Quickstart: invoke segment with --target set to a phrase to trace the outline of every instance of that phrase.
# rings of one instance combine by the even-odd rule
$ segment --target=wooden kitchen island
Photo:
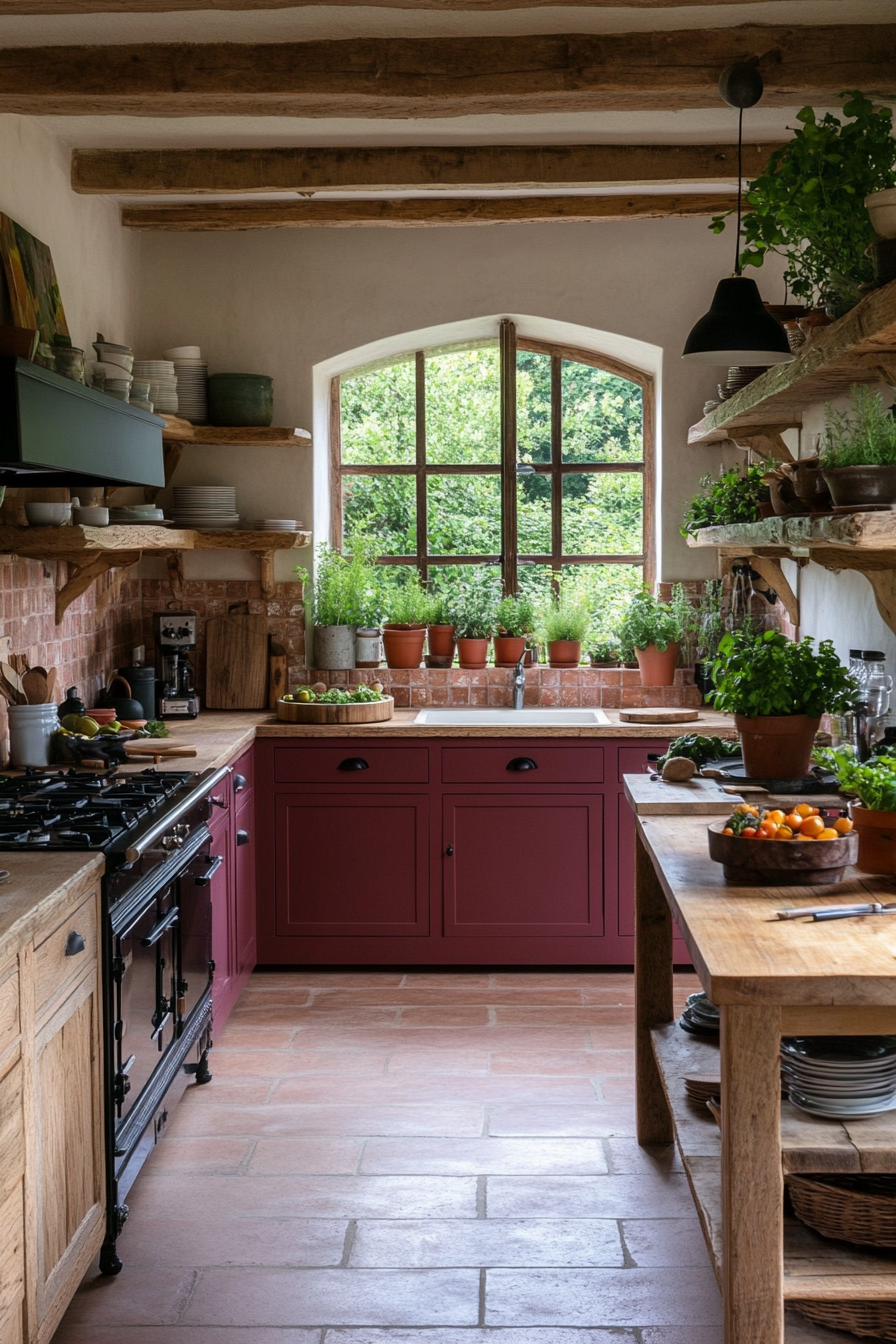
[[[708,859],[705,815],[638,815],[636,829],[636,958],[638,1139],[642,1144],[678,1142],[724,1301],[725,1344],[846,1344],[857,1337],[817,1326],[786,1307],[795,1301],[896,1299],[896,1259],[892,1253],[865,1250],[822,1238],[784,1211],[784,1174],[791,1172],[896,1172],[896,1112],[852,1121],[824,1121],[804,1114],[780,1097],[780,1037],[798,1034],[879,1034],[896,1032],[896,920],[875,916],[831,922],[779,921],[774,912],[786,906],[896,899],[896,882],[848,871],[846,882],[830,887],[759,888],[725,884],[720,866]],[[713,1041],[689,1035],[674,1023],[672,988],[673,917],[682,934],[704,989],[721,1011],[720,1051]],[[685,1098],[684,1073],[718,1071],[720,1061],[722,1132]]]

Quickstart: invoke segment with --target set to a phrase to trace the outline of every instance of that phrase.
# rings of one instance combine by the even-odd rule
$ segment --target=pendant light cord
[[[740,248],[742,213],[742,138],[743,106],[739,109],[738,132],[737,195],[736,256],[734,274],[738,277],[742,275],[740,260]]]

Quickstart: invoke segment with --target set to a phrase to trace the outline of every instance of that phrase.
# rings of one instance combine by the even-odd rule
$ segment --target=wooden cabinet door
[[[254,819],[254,807],[250,804],[239,808],[236,815],[234,893],[235,915],[235,972],[241,984],[251,972],[256,962],[256,878],[255,874],[256,846]]]
[[[37,1175],[38,1337],[40,1344],[50,1339],[96,1248],[104,1224],[103,1135],[102,1086],[100,1074],[100,997],[95,964],[37,1034],[35,1045],[35,1094]]]
[[[429,932],[429,800],[424,794],[336,794],[318,793],[275,795],[275,899],[278,936],[366,938],[373,936],[421,936]],[[369,959],[369,951],[359,950],[358,960]],[[348,961],[356,955],[347,944],[345,955]]]
[[[25,1222],[24,1197],[25,1157],[22,1061],[18,1059],[0,1078],[0,1344],[21,1344],[24,1337],[25,1259]],[[17,977],[9,976],[4,983],[18,985]]]
[[[220,1028],[233,1006],[233,985],[235,973],[235,917],[233,895],[233,841],[231,812],[218,810],[210,821],[211,840],[208,851],[212,856],[220,855],[224,862],[211,877],[209,891],[212,924],[211,953],[214,964],[212,995],[215,1025]]]
[[[444,936],[600,937],[604,932],[603,836],[603,797],[593,793],[577,795],[445,795],[443,805]]]

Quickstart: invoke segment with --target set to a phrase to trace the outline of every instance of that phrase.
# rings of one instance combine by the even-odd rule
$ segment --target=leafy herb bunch
[[[851,411],[837,411],[829,403],[825,409],[825,430],[822,447],[822,467],[830,469],[862,465],[896,465],[896,421],[890,411],[884,409],[881,396],[865,385],[855,384],[850,388]]]
[[[489,639],[496,629],[500,590],[498,581],[482,567],[471,567],[471,573],[460,586],[454,600],[454,614],[455,634],[457,638]]]
[[[498,634],[516,638],[528,636],[533,632],[535,625],[535,614],[533,602],[525,595],[504,597],[498,606],[496,616]]]
[[[585,642],[591,628],[592,618],[586,600],[562,592],[543,612],[541,619],[541,633],[545,643],[549,644],[558,641]]]
[[[699,481],[700,491],[689,501],[680,531],[683,536],[693,535],[703,528],[725,524],[757,521],[760,516],[759,504],[770,500],[769,486],[762,481],[766,468],[754,463],[742,473],[734,467],[715,478],[708,474]]]
[[[682,632],[680,619],[669,604],[660,601],[645,587],[632,601],[620,625],[620,637],[625,647],[640,651],[654,644],[659,652],[665,651],[670,644],[680,641]]]
[[[864,252],[876,235],[863,204],[865,196],[896,185],[896,147],[892,135],[892,113],[889,108],[877,107],[859,91],[843,93],[846,124],[831,112],[818,119],[812,107],[803,107],[796,115],[801,124],[791,141],[770,156],[766,170],[749,184],[746,199],[750,207],[742,226],[746,245],[740,257],[741,265],[761,267],[768,252],[779,252],[787,258],[786,282],[793,295],[813,303],[835,302],[846,308],[858,299],[858,285],[873,281],[873,265]],[[725,229],[725,215],[714,218],[710,227],[718,234]]]
[[[845,793],[857,796],[863,805],[870,810],[896,813],[896,759],[889,757],[881,757],[859,764],[851,748],[841,747],[834,749],[819,749],[814,753],[813,760],[835,774],[840,789]]]
[[[382,599],[381,581],[376,567],[365,548],[358,544],[352,557],[346,557],[333,547],[323,543],[318,549],[316,558],[313,597],[313,624],[320,626],[348,625],[353,626],[375,626],[379,624]],[[307,583],[307,571],[297,568],[303,583]]]
[[[823,640],[815,651],[811,637],[795,643],[775,629],[759,633],[744,628],[724,636],[719,645],[719,656],[713,666],[715,688],[711,695],[714,707],[722,712],[748,717],[798,715],[817,717],[826,712],[843,713],[853,705],[858,695],[858,685],[839,661],[832,640]]]

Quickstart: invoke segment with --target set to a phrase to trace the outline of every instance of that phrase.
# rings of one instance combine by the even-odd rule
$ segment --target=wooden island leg
[[[640,1145],[672,1143],[674,1137],[672,1121],[650,1039],[651,1028],[673,1021],[673,941],[671,913],[651,859],[637,830],[635,842],[635,953],[637,1134]]]
[[[780,1008],[739,1005],[721,1005],[721,1075],[723,1238],[723,1287],[725,1322],[725,1344],[783,1344],[783,1182],[780,1139],[780,1047],[781,1017]]]

